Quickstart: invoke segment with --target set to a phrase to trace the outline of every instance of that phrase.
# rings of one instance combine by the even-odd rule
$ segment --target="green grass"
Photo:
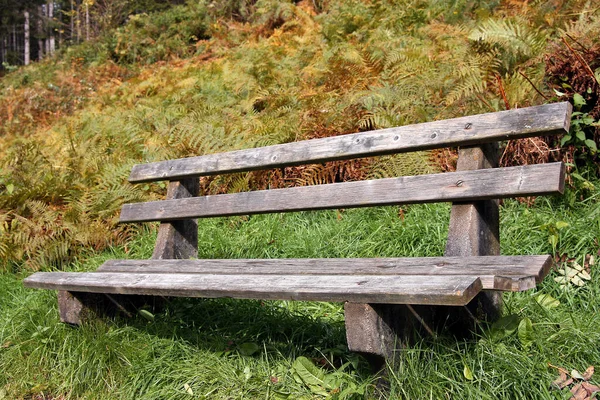
[[[592,281],[581,288],[563,289],[549,276],[536,291],[505,295],[505,313],[521,320],[527,318],[532,322],[531,344],[524,346],[517,333],[499,329],[481,331],[474,339],[458,340],[448,336],[424,338],[402,350],[395,365],[388,367],[389,392],[383,395],[365,361],[348,351],[345,341],[342,304],[333,303],[235,300],[227,299],[173,299],[150,321],[139,315],[131,319],[95,319],[76,329],[59,323],[54,292],[24,289],[20,282],[23,276],[0,274],[0,399],[26,398],[69,399],[180,399],[203,398],[232,399],[323,398],[327,392],[333,398],[507,398],[568,399],[564,391],[549,390],[558,373],[551,365],[582,371],[591,365],[600,365],[600,273],[597,266],[591,269]],[[450,206],[441,204],[406,207],[401,214],[397,207],[200,220],[200,257],[232,258],[422,256],[443,254]],[[531,209],[514,201],[506,201],[502,210],[503,254],[533,254],[553,252],[548,226],[560,221],[569,224],[558,230],[557,252],[575,258],[598,252],[600,201],[598,192],[571,206],[561,199],[539,199]],[[92,256],[86,263],[72,264],[70,270],[92,270],[106,259],[115,257],[146,258],[151,254],[154,236],[151,230],[127,246]],[[299,362],[304,356],[317,365],[330,384],[325,392],[299,378]],[[543,308],[533,296],[546,292],[561,302],[557,308]],[[472,380],[465,378],[465,366],[472,372]]]

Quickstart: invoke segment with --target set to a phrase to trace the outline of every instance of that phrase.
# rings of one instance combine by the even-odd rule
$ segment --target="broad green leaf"
[[[584,141],[586,140],[586,136],[584,132],[580,130],[576,132],[576,136],[580,141]]]
[[[551,234],[548,239],[550,244],[554,247],[552,248],[556,248],[556,247],[558,243],[558,235],[554,234]]]
[[[150,321],[153,321],[155,317],[154,314],[153,314],[147,310],[143,309],[139,309],[138,312],[139,315],[146,319]]]
[[[544,293],[541,293],[535,297],[535,299],[543,308],[550,309],[558,307],[561,303],[556,299],[549,295]]]
[[[273,394],[273,398],[279,400],[283,400],[290,399],[291,397],[291,393],[288,393],[276,391],[272,391],[271,393]]]
[[[491,329],[494,336],[498,336],[502,337],[507,336],[515,332],[519,325],[519,318],[517,314],[512,314],[507,316],[503,317],[498,320],[493,324]]]
[[[464,376],[467,380],[472,381],[474,378],[473,374],[470,368],[465,364],[464,363],[463,374]]]
[[[584,125],[590,125],[594,123],[594,118],[590,116],[586,113],[585,116],[582,117],[582,121]]]
[[[596,143],[592,140],[590,139],[586,139],[585,142],[586,146],[593,152],[597,152],[597,147]]]
[[[257,344],[252,342],[247,342],[239,345],[238,348],[239,353],[245,356],[249,356],[257,352],[260,348],[261,347]]]
[[[10,183],[6,185],[6,190],[8,194],[12,194],[14,191],[14,184]]]
[[[324,374],[322,370],[316,366],[306,357],[300,356],[294,362],[292,366],[293,372],[300,378],[301,382],[309,386],[324,386],[323,378],[324,380]]]
[[[565,93],[561,92],[556,89],[553,89],[556,95],[559,97],[565,96]]]
[[[564,221],[557,221],[556,224],[556,228],[559,229],[559,230],[569,226],[569,223],[568,223]]]
[[[561,140],[560,145],[562,146],[566,145],[564,144],[566,143],[572,139],[571,135],[565,135]]]
[[[575,93],[573,96],[573,100],[574,104],[575,107],[579,108],[584,105],[586,105],[586,102],[584,98],[579,93]]]
[[[518,333],[519,340],[524,348],[529,348],[533,342],[534,336],[533,326],[531,320],[528,318],[524,318],[519,322]]]
[[[252,373],[250,367],[248,366],[246,366],[243,371],[244,375],[244,378],[246,382],[252,377]]]
[[[325,388],[329,390],[337,389],[342,384],[343,380],[338,376],[334,373],[325,375],[323,380]]]

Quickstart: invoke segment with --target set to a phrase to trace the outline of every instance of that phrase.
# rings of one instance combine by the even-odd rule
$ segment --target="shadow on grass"
[[[114,318],[115,324],[129,326],[159,337],[184,341],[187,345],[218,353],[239,352],[243,355],[265,348],[268,352],[275,352],[284,357],[293,357],[305,354],[315,356],[335,350],[336,355],[349,354],[346,344],[343,310],[343,305],[335,303],[245,300],[231,299],[168,298],[155,314],[139,311],[147,308],[141,307],[133,318]]]

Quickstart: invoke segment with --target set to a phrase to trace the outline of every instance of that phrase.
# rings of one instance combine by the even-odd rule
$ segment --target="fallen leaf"
[[[463,373],[464,376],[467,380],[472,381],[474,378],[473,374],[470,368],[465,364],[464,366]]]
[[[587,391],[583,386],[582,384],[578,384],[573,387],[570,390],[573,395],[570,399],[571,400],[588,400],[589,398]]]
[[[584,271],[581,271],[578,276],[582,279],[587,280],[591,280],[591,276],[588,272]]]
[[[553,382],[552,383],[553,386],[559,389],[562,389],[573,383],[573,379],[567,376],[567,375],[564,371],[560,370],[559,372],[560,374],[559,378],[558,378]]]
[[[583,271],[584,268],[579,264],[577,262],[573,262],[572,264],[572,268],[578,271]]]
[[[590,396],[597,392],[600,392],[600,387],[596,385],[591,384],[587,382],[583,382],[582,385],[583,388],[587,391]]]
[[[582,375],[583,375],[584,380],[589,381],[593,375],[595,371],[594,366],[589,366],[586,370]]]
[[[194,393],[189,384],[187,383],[185,383],[184,386],[184,388],[189,395],[194,395]]]
[[[560,302],[556,299],[549,295],[544,293],[541,293],[535,297],[535,299],[539,305],[547,309],[557,308],[560,304]]]
[[[578,371],[574,369],[571,372],[571,377],[574,379],[581,380],[585,380],[584,376]]]

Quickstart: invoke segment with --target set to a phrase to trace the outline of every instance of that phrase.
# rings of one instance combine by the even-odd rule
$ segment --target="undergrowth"
[[[154,198],[164,193],[164,184],[130,186],[126,181],[128,170],[135,163],[269,145],[524,106],[565,99],[583,100],[570,140],[563,141],[565,152],[557,151],[558,141],[531,139],[507,143],[502,165],[564,159],[579,167],[594,168],[597,159],[591,144],[598,140],[596,105],[598,89],[595,58],[600,21],[592,3],[566,2],[508,2],[376,1],[237,1],[190,2],[155,13],[131,15],[127,23],[84,44],[67,48],[57,57],[25,67],[0,79],[0,268],[10,271],[56,267],[85,256],[88,249],[100,250],[125,243],[138,230],[116,225],[116,216],[122,203]],[[415,174],[453,168],[455,156],[445,151],[330,163],[216,177],[203,180],[203,193],[219,193]]]
[[[21,274],[1,274],[0,284],[0,398],[103,399],[264,398],[274,399],[481,398],[565,398],[565,391],[551,389],[559,368],[583,370],[600,362],[597,344],[600,339],[600,280],[598,263],[589,263],[589,257],[600,250],[599,190],[594,190],[572,206],[568,196],[536,200],[532,208],[516,201],[505,201],[501,213],[502,254],[557,254],[563,266],[576,260],[587,267],[592,279],[583,286],[562,287],[553,278],[560,276],[555,270],[532,292],[505,294],[505,317],[517,322],[528,319],[532,325],[525,338],[508,324],[479,331],[472,339],[454,339],[450,336],[424,337],[402,350],[395,365],[388,366],[388,388],[381,387],[363,359],[348,352],[345,342],[342,304],[333,303],[237,300],[227,299],[170,299],[164,310],[151,314],[143,312],[131,319],[94,319],[77,329],[59,323],[54,292],[24,289],[20,284]],[[199,220],[200,258],[257,258],[435,256],[443,254],[447,231],[449,206],[445,204],[264,215]],[[152,252],[155,236],[152,229],[143,231],[133,241],[90,258],[88,262],[68,265],[68,271],[92,270],[109,258],[148,258]],[[539,302],[540,294],[548,295],[554,302]]]

